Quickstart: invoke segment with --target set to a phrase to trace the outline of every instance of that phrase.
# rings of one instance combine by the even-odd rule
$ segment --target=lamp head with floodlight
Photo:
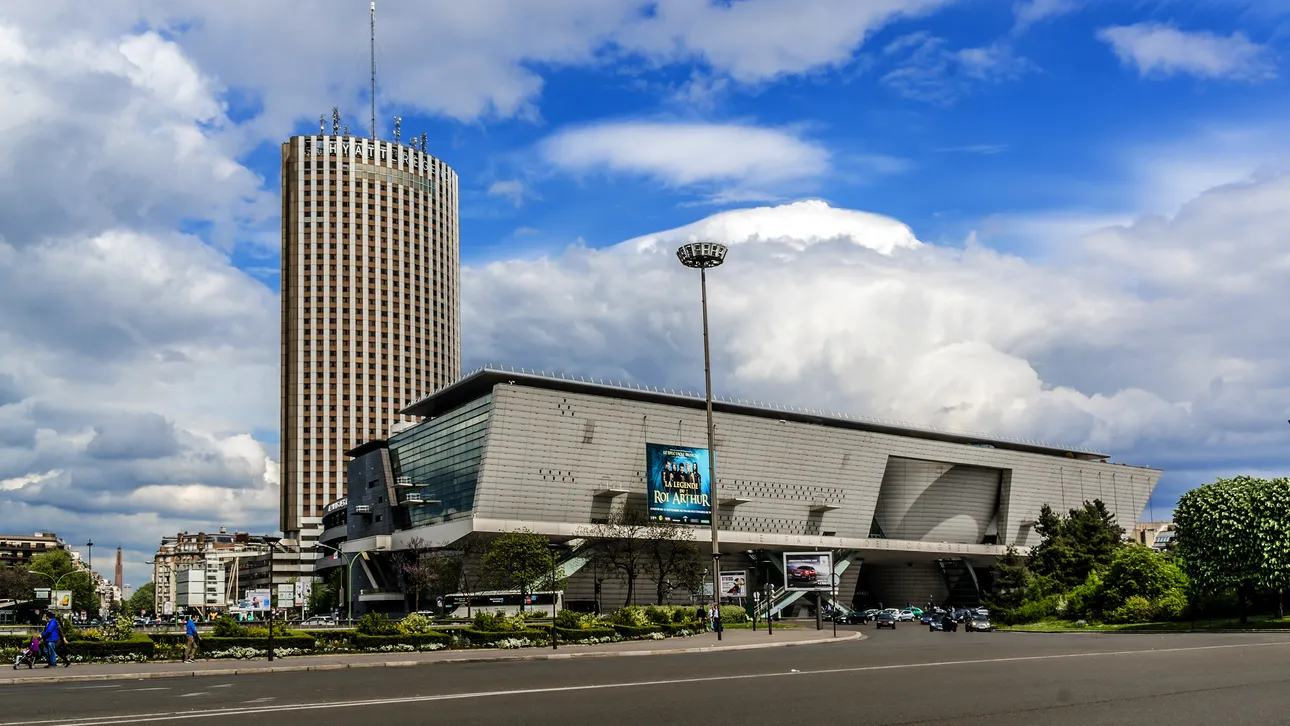
[[[697,242],[684,245],[677,249],[678,260],[684,265],[691,268],[704,269],[716,267],[722,264],[728,251],[728,247],[719,243],[707,242]]]

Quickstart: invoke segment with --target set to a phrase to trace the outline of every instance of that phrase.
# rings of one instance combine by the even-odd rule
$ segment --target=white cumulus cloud
[[[702,384],[697,279],[674,259],[674,246],[698,238],[732,245],[725,264],[708,275],[717,393],[980,431],[1039,438],[1106,449],[1120,460],[1171,468],[1175,476],[1212,471],[1228,462],[1275,455],[1283,435],[1268,428],[1290,410],[1290,345],[1265,333],[1290,324],[1280,291],[1290,286],[1290,253],[1277,243],[1290,233],[1290,175],[1208,191],[1171,217],[1151,217],[1086,233],[1071,252],[1045,265],[995,251],[970,239],[962,248],[922,243],[899,221],[815,201],[725,212],[686,226],[595,250],[577,246],[539,260],[502,262],[464,269],[464,339],[472,363],[495,361],[696,390]]]
[[[673,186],[699,185],[726,190],[727,195],[735,194],[734,190],[761,195],[786,185],[819,178],[830,170],[830,154],[825,148],[792,131],[747,125],[668,122],[627,121],[606,123],[566,129],[543,141],[541,152],[547,163],[574,173],[605,171],[643,175]]]
[[[1275,61],[1270,48],[1253,42],[1240,31],[1225,37],[1208,32],[1188,32],[1171,25],[1156,23],[1141,23],[1133,25],[1111,27],[1100,30],[1097,37],[1110,45],[1123,64],[1135,67],[1143,77],[1165,77],[1182,74],[1206,78],[1219,78],[1239,80],[1264,80],[1276,77]]]

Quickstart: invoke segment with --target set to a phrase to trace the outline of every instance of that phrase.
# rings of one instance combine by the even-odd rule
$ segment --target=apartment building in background
[[[267,557],[268,545],[264,537],[241,532],[230,533],[223,528],[212,534],[183,532],[163,538],[153,560],[154,605],[156,614],[181,614],[194,610],[205,613],[226,608],[254,583],[248,584],[248,573]]]
[[[344,134],[334,110],[331,132],[291,137],[281,148],[282,209],[281,434],[281,528],[287,537],[298,540],[304,549],[298,574],[308,575],[326,504],[345,496],[346,452],[366,441],[385,438],[416,419],[398,412],[458,378],[460,373],[459,205],[457,173],[425,150],[425,135],[411,145]]]
[[[72,552],[70,547],[54,533],[48,532],[36,532],[31,535],[7,534],[0,534],[0,567],[15,567],[26,569],[26,564],[33,556],[60,549]]]

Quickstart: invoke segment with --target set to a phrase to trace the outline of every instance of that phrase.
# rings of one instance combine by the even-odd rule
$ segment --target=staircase
[[[852,563],[848,558],[853,554],[849,551],[835,552],[835,566],[841,576],[837,591],[837,602],[833,601],[831,592],[825,591],[821,592],[822,601],[831,604],[839,613],[848,614],[852,612],[849,603],[856,587],[859,568],[858,561],[854,568],[850,567]],[[794,605],[799,600],[808,595],[808,591],[798,590],[789,590],[785,587],[780,587],[773,590],[768,601],[759,602],[755,609],[758,618],[762,619],[780,613]],[[781,581],[783,577],[783,563],[781,558],[772,555],[779,554],[757,551],[750,556],[759,564],[766,563],[773,567],[774,571],[779,572]]]
[[[975,572],[967,561],[960,558],[950,558],[937,560],[945,582],[948,594],[944,603],[946,608],[969,607],[977,607],[980,603],[980,589]]]

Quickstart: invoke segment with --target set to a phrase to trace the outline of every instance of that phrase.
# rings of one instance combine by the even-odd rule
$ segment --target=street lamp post
[[[550,590],[552,599],[551,645],[553,650],[557,650],[556,618],[557,614],[556,597],[556,553],[558,549],[558,545],[551,541],[548,545],[550,551],[551,567],[551,573]]]
[[[831,594],[832,596],[831,611],[833,627],[833,637],[837,637],[837,624],[838,614],[837,591],[837,587],[840,576],[835,572],[831,574]]]
[[[268,631],[267,656],[268,661],[272,662],[274,658],[274,605],[273,601],[275,593],[274,574],[274,550],[281,539],[273,536],[265,536],[264,540],[268,545],[268,572],[269,594],[268,602],[269,606]]]
[[[689,243],[678,248],[676,253],[679,261],[687,267],[700,269],[701,276],[701,297],[705,375],[705,385],[709,471],[711,538],[713,565],[712,580],[714,598],[719,605],[718,587],[720,579],[719,569],[718,504],[718,489],[715,474],[715,456],[710,355],[706,287],[706,270],[722,264],[728,251],[727,246],[716,243]],[[719,641],[722,637],[721,628],[716,628]]]
[[[92,548],[94,545],[92,539],[89,539],[86,544],[88,552],[88,568],[91,572],[93,571],[92,562]]]
[[[298,544],[294,540],[268,535],[263,538],[268,545],[268,557],[269,603],[269,631],[267,647],[267,657],[270,662],[274,660],[274,619],[275,613],[274,598],[277,593],[277,588],[274,582],[274,553],[279,546],[288,548]]]

